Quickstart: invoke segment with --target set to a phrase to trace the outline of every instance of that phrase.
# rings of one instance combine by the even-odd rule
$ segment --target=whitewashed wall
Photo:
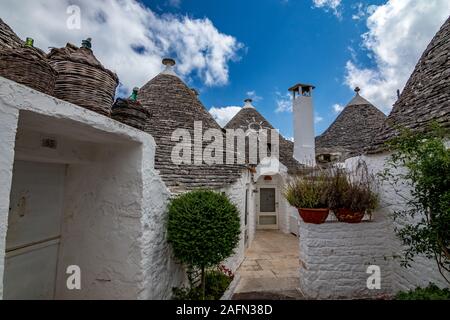
[[[395,237],[394,228],[409,223],[415,223],[412,219],[401,221],[394,221],[390,218],[387,231],[388,235],[389,243],[387,243],[389,259],[393,269],[393,287],[394,293],[398,291],[407,290],[420,286],[426,286],[431,282],[443,287],[448,287],[448,285],[439,273],[435,261],[427,259],[422,256],[416,257],[410,268],[401,267],[399,258],[394,259],[393,256],[401,254],[403,250],[399,240]],[[395,210],[401,210],[405,208],[405,201],[401,196],[409,196],[410,192],[406,185],[402,187],[397,186],[395,191],[391,184],[387,183],[379,183],[379,189],[381,200],[381,205],[375,216],[382,215],[390,216]],[[371,171],[375,174],[382,171],[389,156],[387,153],[367,156],[363,157]],[[347,165],[352,165],[357,158],[348,160]]]
[[[224,191],[230,199],[237,207],[240,213],[241,228],[240,241],[233,255],[225,261],[225,265],[235,272],[244,260],[246,247],[245,242],[245,199],[246,189],[250,187],[249,192],[248,206],[249,212],[248,222],[249,224],[249,244],[253,241],[256,227],[255,223],[256,219],[255,217],[254,200],[255,195],[252,191],[254,188],[250,171],[245,170],[240,179],[230,186],[224,189]]]
[[[300,219],[299,225],[300,257],[300,289],[307,297],[317,299],[355,298],[378,297],[391,293],[392,271],[389,262],[386,258],[386,221],[385,217],[378,216],[373,222],[365,222],[358,224],[350,224],[334,222],[328,222],[322,225],[306,224]],[[381,269],[381,290],[367,290],[367,279],[370,275],[366,273],[369,265],[378,265]]]
[[[18,125],[22,130],[16,150],[16,158],[26,160],[67,164],[62,232],[57,291],[57,298],[165,299],[170,297],[172,287],[178,285],[185,278],[181,267],[172,261],[165,233],[166,207],[169,193],[154,168],[155,143],[151,136],[95,113],[43,94],[0,77],[0,175],[1,179],[0,190],[0,280],[3,278],[5,243],[13,162],[15,154],[15,142]],[[65,287],[65,269],[68,264],[80,265],[82,274],[82,290],[69,292]],[[41,138],[48,135],[57,140],[59,147],[55,150],[42,150],[40,144]],[[3,292],[3,282],[0,282],[0,298]]]

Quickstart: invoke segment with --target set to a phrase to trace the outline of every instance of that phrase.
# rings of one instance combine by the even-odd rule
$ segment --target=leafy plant
[[[330,208],[334,210],[344,208],[349,209],[353,212],[358,213],[367,213],[371,214],[378,204],[378,196],[374,190],[374,177],[369,172],[366,163],[360,159],[354,171],[350,172],[344,169],[336,168],[332,171],[331,185],[329,195],[329,200]]]
[[[401,130],[401,135],[388,143],[393,151],[384,171],[381,175],[384,180],[390,182],[397,194],[405,200],[404,209],[393,212],[394,220],[400,220],[400,227],[396,227],[396,234],[405,246],[404,257],[402,265],[408,268],[416,255],[421,254],[436,261],[439,271],[446,281],[450,283],[447,275],[450,270],[450,151],[444,143],[448,133],[434,124],[428,132],[412,132],[408,130]],[[410,189],[410,196],[405,196],[397,187],[407,185]]]
[[[328,208],[328,196],[330,185],[330,180],[327,174],[323,171],[315,171],[307,176],[299,176],[288,182],[283,191],[283,195],[291,206],[298,208],[312,208],[310,209]]]
[[[206,281],[205,294],[204,296],[206,300],[216,300],[220,299],[229,286],[234,277],[233,273],[229,270],[222,266],[218,267],[220,268],[215,269],[211,269],[206,271]],[[188,287],[176,288],[173,289],[173,298],[176,300],[198,300],[202,299],[202,289],[201,285],[196,285]]]
[[[395,299],[400,300],[450,300],[450,289],[441,289],[434,284],[432,282],[428,287],[424,288],[418,288],[405,292],[401,292],[396,295]]]
[[[239,241],[240,229],[240,223],[239,212],[235,205],[223,194],[207,190],[197,190],[180,195],[171,201],[169,205],[168,226],[168,240],[173,249],[175,257],[181,262],[187,265],[190,270],[199,269],[201,274],[201,289],[202,297],[205,297],[207,280],[205,270],[210,267],[216,266],[232,254]]]

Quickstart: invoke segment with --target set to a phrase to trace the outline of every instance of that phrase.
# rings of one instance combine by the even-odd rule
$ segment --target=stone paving
[[[241,275],[241,279],[236,289],[234,299],[256,298],[273,297],[270,299],[296,299],[302,297],[298,290],[299,284],[299,246],[297,237],[291,234],[284,234],[279,231],[274,231],[257,231],[255,238],[247,252],[244,261],[237,272]]]

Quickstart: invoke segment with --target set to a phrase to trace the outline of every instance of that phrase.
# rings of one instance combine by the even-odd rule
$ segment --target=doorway
[[[14,164],[7,232],[4,279],[4,299],[53,299],[55,295],[55,289],[61,232],[61,221],[62,217],[65,165],[22,161],[16,161]]]
[[[265,186],[259,188],[259,201],[257,217],[257,229],[278,229],[278,194],[276,186]]]

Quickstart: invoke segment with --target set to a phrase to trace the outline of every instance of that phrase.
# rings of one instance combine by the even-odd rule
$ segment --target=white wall
[[[300,276],[301,290],[310,298],[352,298],[390,296],[401,290],[406,290],[421,286],[427,286],[431,281],[442,287],[448,286],[439,273],[434,261],[421,257],[417,257],[411,268],[407,269],[401,266],[398,256],[402,253],[402,248],[394,233],[394,227],[404,222],[394,222],[390,216],[395,210],[404,209],[405,205],[402,197],[410,194],[406,186],[396,192],[391,184],[378,182],[380,201],[380,208],[373,213],[373,221],[356,224],[347,224],[328,221],[321,225],[304,224],[300,218],[299,229],[300,253]],[[368,265],[378,265],[381,269],[381,290],[367,290],[366,281],[369,276],[366,272]],[[361,157],[366,162],[370,171],[375,174],[383,170],[388,154],[380,154]],[[346,161],[345,166],[350,169],[354,168],[359,158],[351,158]]]
[[[306,224],[300,219],[299,225],[300,259],[300,289],[307,297],[316,299],[380,297],[391,292],[392,271],[389,261],[385,259],[386,251],[386,217],[377,216],[374,222],[365,222],[358,224],[350,224],[334,222],[328,222],[322,225]],[[378,265],[381,269],[381,290],[368,290],[366,284],[368,276],[366,272],[369,265]]]
[[[249,227],[249,245],[253,241],[256,227],[255,222],[256,221],[255,214],[254,203],[255,193],[253,192],[254,188],[250,171],[245,170],[240,179],[230,186],[225,188],[224,191],[230,199],[237,207],[240,213],[241,229],[240,240],[234,254],[225,261],[225,265],[235,272],[244,260],[246,248],[245,243],[245,198],[246,190],[250,185],[249,198],[249,215],[248,219]]]
[[[155,144],[152,136],[103,116],[38,92],[0,77],[0,177],[2,182],[0,186],[0,279],[3,279],[5,245],[16,132],[19,123],[19,132],[16,151],[16,159],[67,164],[65,183],[64,210],[57,291],[57,297],[62,298],[162,299],[170,297],[172,286],[178,285],[184,278],[182,270],[171,258],[165,235],[165,216],[169,192],[154,169],[154,158]],[[70,264],[80,265],[82,273],[82,291],[76,292],[65,289],[65,268]],[[46,137],[56,139],[59,146],[55,149],[42,149],[41,139]],[[3,281],[0,285],[0,298],[3,292]]]
[[[439,286],[444,287],[448,287],[448,285],[439,273],[435,262],[422,256],[416,257],[410,268],[405,268],[400,265],[400,259],[393,259],[393,255],[400,255],[403,250],[399,240],[395,237],[394,228],[414,221],[411,219],[393,222],[391,218],[387,226],[388,237],[386,241],[387,249],[394,273],[393,280],[393,286],[394,292],[412,289],[418,286],[427,286],[431,281]],[[394,211],[405,209],[405,201],[401,196],[408,196],[410,191],[406,185],[402,187],[397,186],[397,190],[389,183],[382,183],[379,189],[381,200],[380,208],[375,212],[375,216],[382,215],[390,216]],[[383,170],[389,154],[381,154],[371,155],[363,157],[371,171],[375,174]],[[352,165],[358,158],[353,158],[346,162],[347,166]]]
[[[12,174],[14,159],[14,151],[16,131],[18,120],[19,112],[18,110],[5,107],[0,100],[0,128],[1,132],[0,147],[0,230],[0,280],[4,279],[3,278],[5,258],[6,240],[8,222],[9,204],[10,192],[12,180]],[[0,299],[3,295],[3,281],[0,281]]]

